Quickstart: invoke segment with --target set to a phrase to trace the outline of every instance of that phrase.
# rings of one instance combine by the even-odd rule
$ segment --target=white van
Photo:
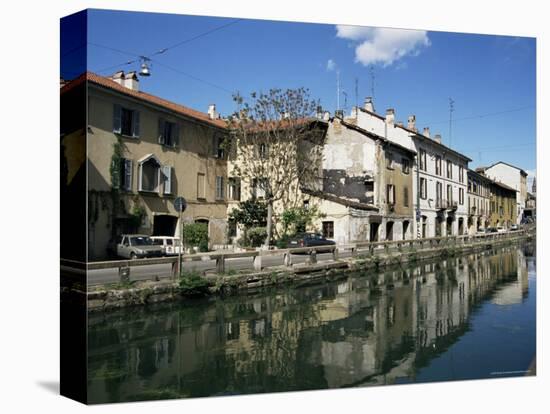
[[[180,249],[184,253],[181,247],[180,239],[179,237],[163,236],[152,236],[150,237],[154,244],[162,247],[164,255],[176,255],[180,253]]]

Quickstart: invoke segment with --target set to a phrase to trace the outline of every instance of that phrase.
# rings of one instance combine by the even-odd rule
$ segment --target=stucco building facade
[[[208,225],[210,245],[224,244],[227,238],[226,211],[227,160],[219,145],[226,135],[226,122],[210,114],[199,112],[140,91],[136,74],[119,72],[109,79],[89,72],[61,88],[61,99],[71,89],[84,87],[88,102],[86,141],[87,148],[88,260],[105,258],[109,242],[122,233],[142,233],[150,235],[179,235],[181,223],[172,202],[178,196],[183,196],[189,204],[181,219],[185,223],[201,222]]]

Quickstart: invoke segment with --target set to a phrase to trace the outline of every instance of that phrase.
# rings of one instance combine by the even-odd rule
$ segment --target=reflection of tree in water
[[[102,402],[133,399],[160,398],[295,390],[389,383],[402,376],[414,377],[414,373],[458,340],[469,328],[468,321],[472,312],[502,285],[517,279],[518,250],[511,248],[494,253],[452,258],[407,269],[395,268],[380,274],[367,273],[324,285],[274,290],[267,293],[213,300],[200,300],[182,304],[171,304],[99,315],[90,315],[89,345],[90,395],[93,401]]]

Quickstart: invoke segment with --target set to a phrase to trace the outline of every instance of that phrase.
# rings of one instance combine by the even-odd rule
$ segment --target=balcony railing
[[[458,207],[458,202],[456,201],[451,201],[444,199],[436,199],[436,209],[445,210],[456,210]]]

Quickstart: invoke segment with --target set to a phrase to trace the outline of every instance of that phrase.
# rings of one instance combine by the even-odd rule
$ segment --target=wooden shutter
[[[132,136],[136,138],[140,136],[140,112],[136,110],[133,111],[132,122]]]
[[[162,166],[162,173],[164,177],[164,194],[172,194],[171,182],[172,174],[172,167],[170,166]]]
[[[124,185],[124,190],[129,191],[133,190],[132,189],[133,164],[132,160],[126,159],[124,161],[124,172],[125,176]]]
[[[159,144],[165,144],[165,121],[163,118],[159,118],[158,133],[158,140]]]
[[[111,185],[113,189],[119,189],[120,187],[120,174],[121,166],[120,162],[124,160],[121,160],[113,159],[111,163]]]
[[[120,105],[116,104],[114,104],[113,111],[113,132],[116,133],[120,134],[121,132],[122,116],[122,109]]]
[[[138,167],[138,191],[142,191],[142,172],[143,168],[142,167],[142,163],[140,163]]]

